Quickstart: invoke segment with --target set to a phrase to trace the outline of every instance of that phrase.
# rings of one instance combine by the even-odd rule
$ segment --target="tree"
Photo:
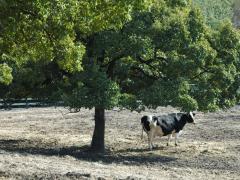
[[[95,0],[87,0],[83,1],[75,0],[56,0],[52,1],[46,0],[32,0],[28,1],[18,0],[0,0],[0,51],[1,55],[0,62],[1,67],[0,74],[0,81],[2,88],[4,94],[12,97],[37,96],[43,96],[43,94],[35,94],[32,88],[37,88],[46,92],[49,84],[49,80],[48,75],[50,75],[50,86],[54,80],[56,81],[60,79],[63,81],[53,88],[51,92],[60,88],[62,84],[66,86],[71,76],[79,72],[83,71],[82,60],[85,53],[88,55],[89,59],[86,60],[92,61],[91,51],[87,49],[91,44],[91,36],[105,29],[118,29],[131,19],[131,14],[133,11],[147,9],[151,5],[151,1],[143,0],[121,0],[117,1]],[[105,82],[99,86],[109,88],[113,86],[113,90],[109,90],[109,94],[114,93],[114,83],[108,81],[106,76],[100,73],[97,81]],[[96,105],[96,123],[102,122],[100,117],[104,117],[101,108]],[[19,89],[23,88],[22,94],[13,90]],[[46,67],[49,67],[49,72],[46,73]],[[28,85],[21,86],[22,82]],[[14,75],[14,81],[10,84]],[[91,107],[87,103],[85,107]],[[88,69],[94,69],[95,68],[91,67]],[[106,89],[102,89],[101,93]],[[104,148],[100,148],[101,152]]]

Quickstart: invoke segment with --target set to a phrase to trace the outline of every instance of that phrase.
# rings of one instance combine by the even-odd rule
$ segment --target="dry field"
[[[140,119],[143,114],[164,114],[178,111],[170,107],[161,107],[155,110],[150,110],[141,113],[131,112],[127,110],[119,111],[106,111],[106,142],[107,152],[103,155],[90,154],[87,150],[90,143],[93,130],[93,110],[82,110],[78,113],[69,113],[63,108],[44,108],[14,109],[10,111],[0,111],[0,179],[123,179],[198,179],[204,180],[215,179],[219,180],[226,179],[240,179],[240,107],[237,106],[227,111],[214,113],[197,113],[196,118],[197,125],[187,124],[180,138],[180,146],[175,147],[173,139],[171,146],[166,147],[167,137],[156,138],[154,142],[157,147],[152,151],[148,150],[146,134],[141,141],[141,132]]]

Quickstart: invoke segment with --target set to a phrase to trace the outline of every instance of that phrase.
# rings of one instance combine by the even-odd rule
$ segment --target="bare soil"
[[[43,108],[15,109],[8,111],[0,111],[0,179],[122,179],[193,179],[240,179],[240,105],[229,110],[213,113],[205,113],[197,112],[196,119],[196,125],[190,124],[186,125],[180,139],[180,146],[175,147],[173,139],[170,146],[166,146],[167,141],[166,137],[157,138],[153,141],[157,147],[151,151],[148,150],[147,139],[146,133],[141,141],[141,132],[140,119],[143,114],[162,114],[178,112],[176,109],[169,107],[160,107],[155,110],[148,110],[142,113],[132,112],[125,110],[120,111],[112,110],[106,112],[106,142],[107,152],[104,154],[93,154],[88,151],[94,126],[93,115],[93,110],[82,109],[79,113],[69,113],[65,108]]]

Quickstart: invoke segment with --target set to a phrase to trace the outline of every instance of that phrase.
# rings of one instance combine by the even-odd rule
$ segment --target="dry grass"
[[[185,127],[184,132],[180,140],[180,146],[175,147],[173,141],[171,146],[166,147],[167,137],[156,138],[154,142],[157,146],[152,152],[147,149],[147,139],[145,134],[143,141],[140,138],[141,133],[140,118],[143,114],[162,114],[166,113],[177,112],[177,110],[170,107],[162,107],[155,110],[150,110],[141,113],[131,112],[126,110],[122,111],[107,111],[106,116],[106,143],[108,151],[103,155],[90,154],[86,149],[90,143],[94,125],[93,119],[93,111],[83,109],[80,113],[62,115],[59,110],[66,114],[68,112],[62,108],[48,108],[16,109],[9,111],[0,111],[0,178],[5,179],[95,179],[99,178],[106,179],[216,179],[239,179],[240,159],[239,155],[240,145],[240,108],[236,107],[226,112],[210,113],[206,114],[198,113],[196,119],[197,123],[195,126],[190,124]]]

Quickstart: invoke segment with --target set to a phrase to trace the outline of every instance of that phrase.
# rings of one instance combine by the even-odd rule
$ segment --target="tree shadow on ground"
[[[121,149],[115,152],[120,153],[128,153],[133,152],[131,153],[136,153],[149,152],[147,151],[152,152],[159,150],[164,150],[165,148],[165,146],[157,146],[155,147],[151,150],[148,149],[150,148],[133,148]]]
[[[50,144],[46,144],[36,140],[19,139],[17,140],[13,139],[7,140],[2,139],[0,142],[0,154],[5,154],[1,151],[6,151],[12,153],[17,153],[25,155],[32,155],[55,156],[63,157],[66,156],[70,156],[82,161],[97,162],[108,164],[117,163],[115,164],[134,165],[164,165],[168,167],[189,167],[199,169],[226,170],[236,172],[238,172],[240,165],[234,160],[228,159],[227,162],[225,158],[217,157],[201,154],[198,156],[192,157],[182,158],[184,155],[178,158],[165,155],[161,155],[154,152],[154,151],[163,150],[163,146],[158,147],[151,151],[147,149],[136,148],[132,149],[131,148],[123,149],[115,151],[106,150],[105,154],[98,154],[93,152],[89,150],[89,146],[81,146],[59,147],[56,145]]]
[[[86,161],[95,162],[101,161],[103,163],[110,164],[112,163],[138,165],[149,163],[166,163],[177,160],[177,158],[159,155],[153,154],[154,153],[144,155],[139,152],[143,152],[150,151],[147,149],[129,149],[116,151],[114,152],[107,149],[105,153],[98,154],[90,150],[89,146],[84,146],[80,147],[76,146],[65,147],[49,146],[45,146],[39,143],[33,142],[29,140],[25,139],[19,139],[17,140],[12,139],[8,140],[0,140],[0,150],[2,150],[14,153],[29,154],[33,155],[56,156],[71,156],[77,159]],[[130,154],[134,152],[136,154]],[[157,150],[159,149],[154,149]]]

